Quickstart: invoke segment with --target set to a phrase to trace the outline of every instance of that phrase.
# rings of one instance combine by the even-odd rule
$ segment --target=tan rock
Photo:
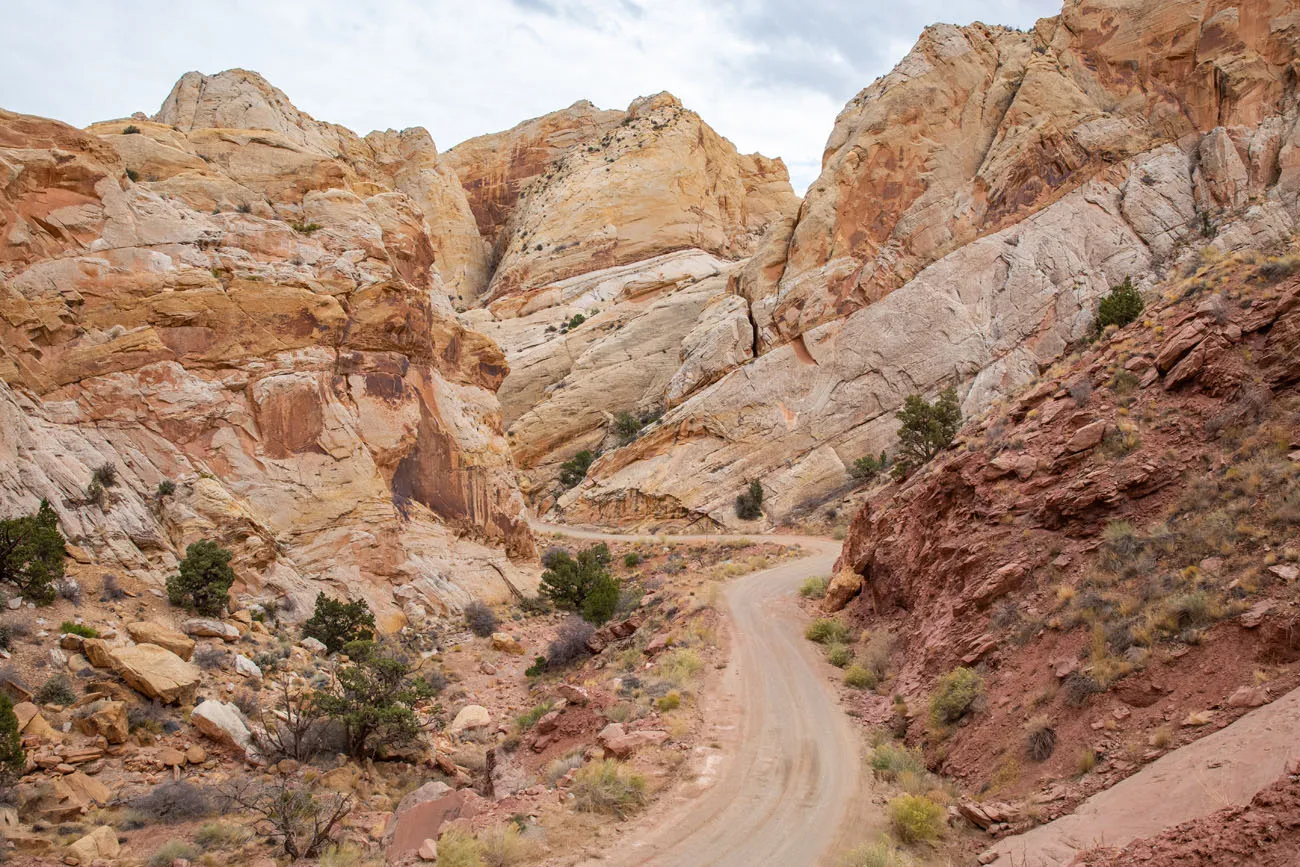
[[[186,761],[190,764],[195,765],[203,764],[208,758],[206,750],[202,747],[198,745],[192,745],[185,752]]]
[[[257,753],[252,741],[252,733],[242,713],[233,703],[208,700],[197,705],[191,713],[190,722],[204,735],[217,742],[233,748],[244,758],[257,758]]]
[[[514,637],[506,633],[497,632],[492,634],[491,639],[492,646],[495,650],[514,655],[523,655],[525,652],[523,645]]]
[[[169,704],[187,702],[192,700],[201,675],[200,670],[170,651],[152,644],[140,644],[135,646],[111,647],[107,649],[111,669],[133,688],[147,697]]]
[[[152,622],[145,621],[127,624],[126,629],[132,640],[138,643],[149,643],[171,651],[185,661],[189,661],[195,648],[195,641],[177,630]]]
[[[1066,446],[1066,451],[1073,453],[1090,450],[1100,444],[1108,428],[1108,423],[1104,421],[1097,421],[1080,428],[1069,441]]]
[[[118,857],[120,850],[116,830],[110,826],[100,826],[67,847],[65,859],[75,859],[74,863],[88,867],[96,858],[113,859]]]
[[[491,725],[491,716],[487,709],[479,705],[470,704],[463,707],[457,714],[447,730],[448,734],[457,734],[470,729],[480,729]]]
[[[111,744],[125,743],[129,736],[129,724],[125,701],[99,700],[87,706],[74,719],[78,730],[85,734],[102,736]]]
[[[157,752],[156,757],[165,767],[179,767],[184,766],[187,762],[186,754],[178,749],[168,747],[164,747]]]
[[[842,610],[854,596],[861,592],[864,584],[863,577],[850,568],[845,568],[836,573],[827,586],[826,594],[823,600],[823,608],[830,613]]]

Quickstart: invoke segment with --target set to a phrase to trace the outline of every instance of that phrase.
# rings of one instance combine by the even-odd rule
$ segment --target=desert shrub
[[[160,735],[163,731],[163,724],[171,718],[163,705],[155,701],[151,701],[129,706],[127,711],[128,725],[130,732],[141,730]]]
[[[821,599],[825,596],[829,583],[829,577],[825,576],[814,576],[806,579],[802,584],[799,591],[801,596],[805,598]]]
[[[735,503],[737,517],[745,521],[756,520],[762,517],[762,506],[764,491],[761,483],[757,480],[751,480],[746,491],[737,496]]]
[[[587,321],[587,317],[581,313],[575,313],[565,324],[568,331],[576,328],[583,324]]]
[[[975,670],[965,667],[959,667],[940,678],[930,699],[930,710],[931,720],[937,725],[946,725],[957,721],[968,712],[975,701],[983,692],[984,686],[982,677]]]
[[[205,850],[221,850],[240,845],[250,839],[252,833],[244,827],[220,822],[209,822],[200,827],[195,833],[194,837],[195,843]]]
[[[92,484],[97,483],[104,488],[112,488],[118,483],[118,471],[115,465],[111,463],[105,463],[95,468],[92,472]]]
[[[662,712],[669,712],[678,709],[681,705],[681,696],[678,691],[673,690],[656,700],[656,708]]]
[[[480,637],[488,637],[498,630],[499,623],[498,618],[492,608],[479,600],[473,600],[464,608],[464,615],[466,624],[472,633]]]
[[[235,575],[229,564],[234,554],[209,540],[203,540],[189,545],[176,573],[166,579],[166,588],[169,601],[174,605],[194,611],[205,616],[218,616],[226,609],[228,592],[235,579]]]
[[[574,796],[574,805],[579,811],[614,815],[621,818],[638,809],[646,803],[646,780],[616,760],[607,759],[585,765],[575,774],[571,792]]]
[[[903,773],[922,774],[926,771],[925,760],[918,750],[910,749],[903,745],[887,741],[874,748],[869,762],[876,777],[886,781],[894,781]]]
[[[481,844],[471,835],[465,831],[453,828],[442,834],[438,841],[438,855],[437,862],[440,867],[485,867]]]
[[[863,480],[869,480],[874,478],[884,470],[888,468],[888,459],[886,454],[883,450],[878,457],[871,455],[857,458],[850,469],[850,474],[854,479]]]
[[[513,822],[500,824],[484,830],[477,835],[484,867],[513,867],[531,859],[536,855],[538,848],[534,842],[523,837],[519,826]]]
[[[1087,746],[1083,746],[1080,750],[1076,758],[1076,770],[1080,776],[1086,774],[1095,768],[1097,761],[1097,754],[1094,748]]]
[[[544,562],[546,568],[541,577],[540,593],[558,608],[579,613],[589,622],[602,623],[609,619],[617,608],[619,595],[619,582],[607,571],[611,556],[607,545],[602,543],[580,551],[575,559],[568,551],[547,552]]]
[[[825,644],[846,643],[849,638],[849,630],[844,624],[832,618],[817,618],[806,628],[805,635],[808,640],[818,643]]]
[[[1056,743],[1056,733],[1047,717],[1039,715],[1033,718],[1026,724],[1026,751],[1030,759],[1037,762],[1042,762],[1049,758],[1054,751]]]
[[[870,632],[858,658],[860,663],[866,668],[879,680],[884,680],[887,674],[894,648],[894,634],[886,628],[880,627]]]
[[[594,628],[579,617],[570,617],[561,624],[557,631],[556,638],[547,646],[546,663],[548,668],[555,669],[569,664],[587,654],[586,642],[594,632]]]
[[[525,732],[531,730],[536,723],[540,719],[552,710],[554,706],[553,702],[545,701],[525,712],[516,716],[516,727],[519,732]]]
[[[371,867],[374,862],[366,860],[363,850],[357,845],[350,843],[328,845],[321,854],[318,867]]]
[[[914,863],[912,859],[899,849],[888,838],[883,838],[874,844],[866,846],[853,850],[845,856],[843,863],[844,867],[911,867]]]
[[[252,210],[251,204],[247,203],[240,203],[236,209],[238,213],[245,214],[251,214]]]
[[[328,727],[322,710],[318,703],[318,694],[314,691],[294,688],[292,675],[281,675],[272,688],[275,698],[271,701],[259,701],[250,718],[259,720],[258,741],[264,752],[275,760],[288,758],[302,762],[310,761],[325,745]]]
[[[246,779],[228,784],[222,791],[222,800],[228,808],[232,806],[253,812],[269,827],[269,839],[279,843],[284,853],[294,859],[315,857],[327,843],[334,828],[351,810],[353,796],[334,793],[315,795],[305,786],[301,786],[286,775],[280,775],[268,783],[253,779]]]
[[[70,705],[76,701],[76,696],[68,678],[62,674],[56,674],[47,679],[40,689],[36,691],[35,698],[39,704]]]
[[[1068,392],[1070,396],[1074,401],[1077,407],[1082,407],[1086,405],[1092,393],[1092,386],[1090,380],[1085,378],[1076,382],[1069,386]]]
[[[176,488],[175,483],[169,479],[164,479],[158,483],[155,493],[157,498],[160,499],[174,495]]]
[[[629,568],[633,568],[639,565],[642,561],[641,555],[636,552],[629,552],[624,556],[623,561],[625,567]]]
[[[303,234],[310,235],[322,228],[321,224],[313,222],[291,222],[291,227],[296,232]]]
[[[1062,691],[1065,703],[1069,706],[1075,708],[1082,707],[1092,695],[1104,691],[1103,687],[1093,678],[1079,672],[1073,672],[1065,678],[1062,684]]]
[[[874,689],[880,681],[871,670],[859,664],[852,664],[845,670],[844,679],[845,685],[855,689]]]
[[[99,638],[99,633],[94,628],[81,624],[70,621],[64,621],[60,626],[60,633],[76,635],[85,638]]]
[[[660,659],[658,666],[660,676],[665,680],[675,685],[680,686],[696,678],[703,670],[703,662],[694,649],[683,648],[666,652]]]
[[[838,643],[827,646],[827,661],[832,665],[838,668],[844,668],[850,664],[854,658],[853,652],[849,646]]]
[[[948,386],[932,404],[919,395],[909,395],[896,415],[901,425],[899,431],[899,449],[897,467],[901,473],[926,463],[951,444],[961,426],[962,416],[955,386]]]
[[[558,480],[561,486],[567,490],[577,485],[585,478],[588,471],[598,456],[594,451],[584,449],[575,454],[572,458],[562,463],[558,475]]]
[[[890,800],[888,807],[889,816],[892,829],[900,841],[910,844],[933,840],[940,835],[944,826],[945,811],[943,807],[923,795],[904,794]]]
[[[213,645],[200,645],[195,651],[192,657],[192,662],[201,669],[208,671],[217,670],[225,666],[229,657],[229,653],[221,647]]]
[[[338,668],[329,687],[314,696],[315,706],[321,714],[337,721],[345,728],[348,754],[359,760],[371,758],[380,743],[392,747],[410,743],[418,737],[420,729],[414,710],[416,703],[435,694],[435,687],[425,679],[413,675],[409,661],[391,648],[371,641],[354,641],[343,647],[350,660]]]
[[[351,641],[369,641],[374,638],[374,616],[367,603],[361,599],[345,602],[325,596],[321,591],[316,598],[314,614],[302,626],[302,635],[321,641],[326,647],[327,653],[336,653]]]
[[[83,590],[80,583],[76,580],[70,577],[65,577],[56,581],[54,585],[57,597],[72,602],[74,606],[79,606],[82,600]]]
[[[124,127],[121,134],[125,135],[136,134],[141,134],[141,130],[133,124],[130,124]]]
[[[154,852],[146,863],[148,867],[171,867],[175,861],[180,860],[187,862],[191,862],[199,858],[202,853],[197,846],[181,840],[173,839],[165,843]]]
[[[17,720],[12,701],[7,693],[0,691],[0,784],[6,787],[24,773],[26,765],[26,756],[21,744]]]
[[[102,580],[102,595],[104,600],[109,601],[114,601],[122,599],[126,597],[126,593],[121,586],[118,578],[112,574],[105,574]]]
[[[614,417],[613,426],[613,431],[620,444],[626,445],[634,441],[639,435],[644,425],[640,418],[627,411],[621,411]]]
[[[571,751],[565,755],[549,762],[543,772],[543,776],[549,786],[555,786],[558,781],[570,772],[579,768],[584,764],[583,751],[579,748]]]
[[[1099,304],[1094,327],[1095,331],[1098,335],[1111,325],[1123,327],[1135,321],[1141,314],[1144,308],[1144,303],[1140,293],[1133,285],[1131,276],[1123,282],[1113,287],[1107,295],[1102,298]]]
[[[163,783],[132,802],[131,806],[156,822],[172,824],[195,820],[211,815],[216,808],[209,791],[185,781]]]
[[[10,623],[0,622],[0,650],[11,650],[14,636],[14,631],[13,627]]]
[[[0,520],[0,584],[14,585],[24,598],[39,605],[50,604],[56,597],[55,583],[64,577],[64,538],[59,530],[57,516],[48,502],[43,500],[37,512],[33,515]]]

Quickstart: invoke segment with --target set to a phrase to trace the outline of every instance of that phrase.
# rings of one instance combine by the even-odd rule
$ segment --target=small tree
[[[758,480],[751,480],[747,491],[737,496],[736,501],[736,514],[742,520],[755,520],[762,517],[762,505],[764,493],[763,487]]]
[[[26,768],[26,756],[21,744],[17,719],[11,698],[4,692],[0,690],[0,784],[7,786],[23,774]]]
[[[374,638],[374,615],[364,600],[344,602],[330,598],[321,591],[317,596],[313,616],[302,625],[303,636],[313,638],[323,643],[328,653],[336,653],[351,641],[368,641]]]
[[[587,472],[598,456],[593,451],[584,449],[576,454],[570,459],[561,464],[558,478],[560,483],[566,490],[575,486],[585,479]]]
[[[234,554],[211,541],[204,540],[190,544],[176,574],[168,577],[166,584],[168,598],[173,605],[186,608],[205,616],[220,616],[227,604],[227,594],[235,579],[235,575],[229,564]]]
[[[855,460],[850,470],[850,474],[853,478],[861,480],[871,480],[888,467],[888,459],[886,454],[883,450],[878,457],[868,455]]]
[[[326,723],[317,701],[317,694],[312,691],[294,688],[292,674],[282,674],[271,689],[275,694],[275,706],[268,710],[266,701],[258,703],[261,727],[259,739],[269,755],[276,759],[288,758],[303,762],[310,761],[320,749]]]
[[[613,426],[614,433],[621,444],[626,445],[634,441],[640,434],[643,424],[640,418],[627,411],[621,411],[615,416]]]
[[[618,581],[608,572],[611,556],[607,545],[602,543],[585,549],[575,558],[563,550],[548,552],[543,564],[547,567],[541,578],[540,593],[551,601],[557,608],[580,613],[591,622],[604,622],[612,615],[617,605],[619,590]]]
[[[44,605],[54,601],[57,594],[55,583],[64,576],[64,538],[59,530],[57,516],[47,501],[43,500],[35,515],[0,520],[0,582],[16,586],[24,598],[37,604]]]
[[[288,775],[279,775],[267,783],[252,778],[228,784],[222,793],[223,799],[230,804],[257,814],[271,826],[270,839],[278,841],[285,854],[294,859],[315,857],[329,840],[333,827],[351,811],[353,796],[336,793],[314,796],[307,785],[292,781]]]
[[[1133,286],[1131,277],[1127,277],[1124,282],[1113,287],[1108,294],[1100,300],[1094,326],[1095,331],[1099,336],[1107,327],[1114,325],[1121,328],[1135,321],[1141,314],[1144,308],[1144,302],[1139,291]]]
[[[901,423],[899,434],[899,464],[911,468],[925,464],[951,443],[960,428],[962,417],[955,386],[948,386],[932,404],[919,395],[912,395],[907,398],[902,409],[896,413],[896,417]]]
[[[342,648],[350,660],[336,669],[332,685],[315,698],[316,706],[323,713],[341,723],[346,731],[349,755],[359,760],[371,758],[380,743],[395,747],[411,742],[418,736],[420,729],[414,710],[416,703],[432,696],[436,691],[435,687],[423,678],[413,676],[406,658],[372,641],[355,641]]]

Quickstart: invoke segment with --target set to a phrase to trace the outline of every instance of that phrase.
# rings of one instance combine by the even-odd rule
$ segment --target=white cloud
[[[669,89],[741,149],[785,158],[800,192],[815,178],[833,119],[846,100],[899,60],[925,24],[944,19],[1029,26],[1036,17],[1056,12],[1060,0],[924,0],[903,4],[878,0],[424,0],[230,0],[221,4],[150,0],[50,0],[16,5],[6,11],[6,51],[0,55],[0,107],[53,117],[80,125],[141,110],[152,114],[181,73],[243,67],[261,72],[305,111],[364,133],[375,128],[426,126],[442,148],[475,135],[495,131],[585,98],[603,107],[624,107],[636,96]]]

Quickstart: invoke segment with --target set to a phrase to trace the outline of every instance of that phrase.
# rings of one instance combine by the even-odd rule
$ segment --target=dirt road
[[[828,575],[841,546],[829,540],[799,537],[751,537],[803,546],[809,556],[737,579],[723,594],[731,622],[732,654],[718,686],[705,700],[705,718],[712,720],[710,738],[717,748],[701,759],[697,779],[680,787],[628,827],[604,856],[585,864],[669,867],[804,867],[828,862],[863,830],[857,816],[862,803],[861,738],[817,667],[822,664],[813,646],[802,637],[806,618],[795,601],[797,588],[807,576]],[[629,538],[541,525],[536,529],[589,539]],[[717,536],[656,538],[717,541]]]

